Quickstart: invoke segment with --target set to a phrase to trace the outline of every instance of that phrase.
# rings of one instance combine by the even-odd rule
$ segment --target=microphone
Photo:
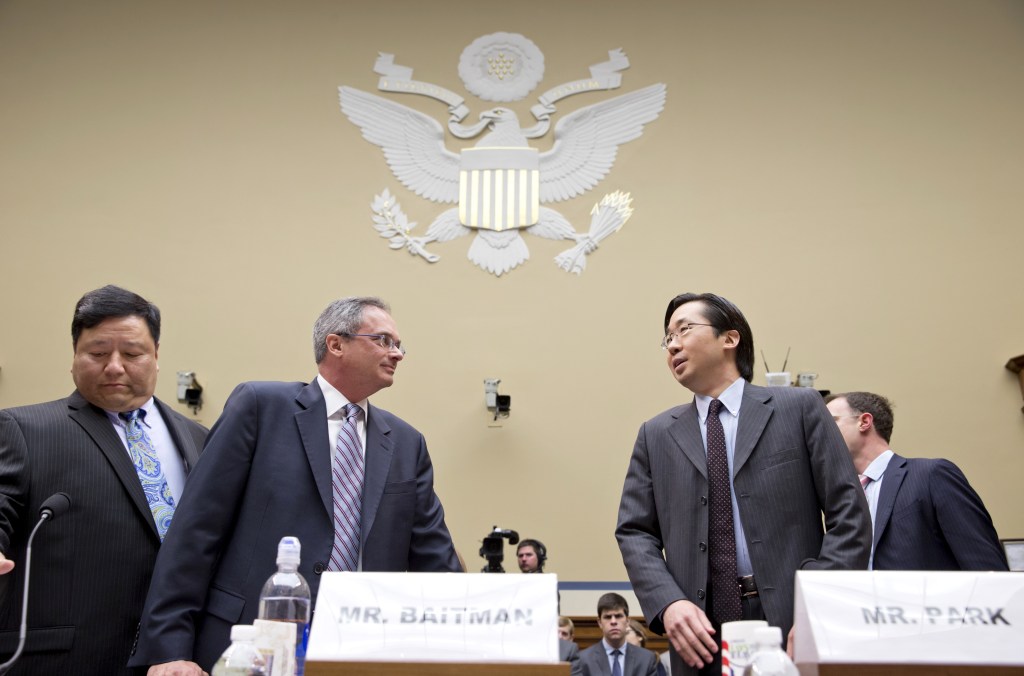
[[[58,492],[51,496],[41,504],[39,516],[41,520],[53,520],[65,513],[70,507],[71,502],[69,497],[66,493]]]
[[[17,649],[9,660],[0,665],[0,675],[6,673],[16,662],[23,651],[27,634],[27,622],[28,596],[31,560],[31,549],[34,538],[40,527],[46,522],[57,518],[67,512],[71,505],[71,501],[67,493],[59,492],[49,497],[42,503],[39,513],[39,519],[31,532],[26,546],[24,583],[23,587],[22,612]]]

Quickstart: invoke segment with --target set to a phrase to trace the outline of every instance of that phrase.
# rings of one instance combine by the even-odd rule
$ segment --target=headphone
[[[524,546],[529,546],[533,548],[538,558],[538,570],[542,570],[547,558],[547,553],[546,548],[543,543],[535,539],[522,539],[517,547],[517,551]]]

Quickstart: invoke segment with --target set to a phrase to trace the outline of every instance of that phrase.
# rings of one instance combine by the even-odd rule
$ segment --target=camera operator
[[[547,559],[547,553],[546,548],[539,540],[533,539],[523,539],[519,544],[517,550],[517,561],[519,568],[522,573],[544,573],[543,567]]]

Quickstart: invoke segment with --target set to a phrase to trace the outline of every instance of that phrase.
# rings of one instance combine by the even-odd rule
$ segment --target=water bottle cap
[[[301,546],[299,539],[293,536],[285,536],[280,540],[276,564],[280,565],[284,563],[289,563],[297,566],[300,562]]]
[[[781,628],[773,626],[761,627],[755,629],[753,638],[755,643],[762,645],[770,645],[781,646],[782,642],[782,635]]]
[[[232,641],[251,641],[256,639],[258,634],[258,629],[252,625],[234,625],[231,630],[230,637]]]

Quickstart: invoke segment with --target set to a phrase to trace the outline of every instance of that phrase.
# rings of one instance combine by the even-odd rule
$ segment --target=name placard
[[[796,579],[795,616],[795,661],[803,674],[817,674],[817,664],[904,664],[1024,666],[1024,576],[1018,573],[882,571],[798,571]]]
[[[517,575],[440,573],[361,573],[329,572],[322,575],[307,651],[307,661],[408,661],[557,663],[557,576],[550,574]]]

